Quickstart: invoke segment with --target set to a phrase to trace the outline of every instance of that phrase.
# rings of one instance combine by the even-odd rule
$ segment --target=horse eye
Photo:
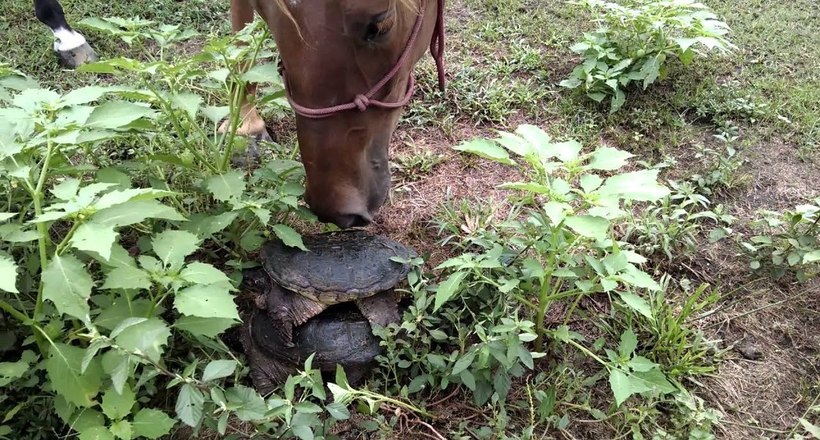
[[[384,12],[373,17],[371,21],[365,26],[365,32],[363,37],[364,41],[371,43],[380,41],[382,39],[389,33],[393,25],[393,16],[388,12]]]

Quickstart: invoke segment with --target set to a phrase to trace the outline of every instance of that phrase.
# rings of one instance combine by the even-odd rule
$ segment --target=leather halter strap
[[[415,80],[411,71],[406,92],[401,99],[395,102],[384,102],[373,98],[387,83],[393,79],[407,62],[417,39],[424,21],[425,9],[422,5],[415,22],[412,32],[405,48],[393,67],[381,80],[365,93],[356,95],[351,102],[334,106],[322,108],[310,108],[296,103],[290,92],[284,67],[281,62],[279,66],[285,89],[285,94],[291,106],[297,114],[307,118],[316,119],[326,118],[341,112],[356,110],[363,112],[371,107],[386,109],[394,109],[402,107],[409,103],[415,90]],[[435,61],[437,69],[439,87],[443,92],[445,85],[445,76],[443,56],[444,52],[444,0],[437,0],[438,6],[436,21],[430,45],[430,52]]]

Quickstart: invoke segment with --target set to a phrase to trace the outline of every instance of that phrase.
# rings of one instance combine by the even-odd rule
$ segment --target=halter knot
[[[364,112],[370,104],[370,100],[366,95],[360,94],[354,98],[353,102],[358,109],[359,111]]]

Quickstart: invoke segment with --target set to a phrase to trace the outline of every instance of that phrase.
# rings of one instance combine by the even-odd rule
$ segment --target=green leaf
[[[210,362],[206,367],[203,373],[202,381],[205,382],[230,376],[234,373],[237,365],[237,362],[233,360],[216,360]]]
[[[115,438],[113,434],[106,428],[102,426],[98,426],[86,430],[81,433],[78,438],[80,440],[114,440]]]
[[[179,420],[191,427],[196,427],[202,419],[203,413],[204,396],[201,391],[188,383],[182,385],[175,407]]]
[[[117,350],[111,350],[102,355],[102,359],[103,369],[111,378],[112,385],[115,391],[120,392],[124,390],[128,378],[133,372],[132,363],[130,359],[130,355],[124,354]]]
[[[227,202],[233,200],[238,200],[242,195],[246,187],[245,177],[243,173],[239,171],[232,171],[222,175],[212,176],[205,181],[205,187],[214,197],[217,201]]]
[[[563,142],[546,144],[540,153],[543,158],[557,157],[560,161],[565,162],[576,160],[579,156],[582,146],[579,142],[572,140]]]
[[[121,128],[141,118],[152,115],[153,111],[148,107],[141,105],[121,101],[119,102],[108,102],[97,107],[92,113],[86,123],[90,127],[108,129],[116,129]]]
[[[453,367],[451,374],[455,375],[459,375],[463,371],[464,371],[471,366],[476,356],[477,352],[476,350],[471,350],[463,356],[457,361]]]
[[[4,387],[10,383],[22,377],[30,369],[30,362],[25,358],[29,357],[24,353],[20,361],[14,362],[0,362],[0,387]],[[28,351],[28,355],[32,355],[32,352]]]
[[[803,418],[799,419],[800,423],[807,432],[816,438],[820,439],[820,426],[812,424],[807,420]]]
[[[598,170],[611,171],[619,169],[625,165],[630,158],[634,157],[634,155],[619,149],[608,147],[601,147],[595,150],[589,162],[584,168]]]
[[[89,306],[87,301],[91,294],[93,281],[81,262],[75,257],[71,255],[65,256],[56,256],[48,264],[42,275],[43,285],[43,298],[53,302],[61,314],[66,314],[81,320],[88,320]]]
[[[599,241],[605,241],[608,237],[610,226],[610,222],[606,219],[601,217],[585,215],[580,216],[569,216],[564,220],[566,225],[575,232],[580,235],[585,237],[592,238]]]
[[[45,362],[45,366],[53,389],[68,402],[81,407],[91,407],[96,404],[93,400],[99,393],[102,381],[102,369],[98,358],[90,362],[84,373],[80,373],[85,350],[79,348],[60,343],[53,343],[49,349],[49,355]]]
[[[183,266],[185,257],[196,251],[199,245],[199,238],[195,235],[187,231],[169,230],[157,234],[152,240],[152,247],[157,256],[165,263],[166,267],[177,268]]]
[[[326,405],[325,408],[328,413],[336,420],[346,420],[350,418],[350,413],[346,405],[338,402],[333,402]]]
[[[450,300],[457,291],[467,274],[468,273],[460,271],[452,274],[444,281],[440,283],[436,290],[434,312],[438,310],[443,304]]]
[[[171,103],[174,108],[184,110],[192,120],[195,120],[198,111],[202,103],[203,99],[200,95],[189,93],[180,93],[172,95],[171,99]]]
[[[806,264],[815,262],[820,261],[820,249],[816,250],[814,250],[807,253],[803,256],[803,263]]]
[[[635,393],[628,376],[622,371],[614,367],[610,372],[609,380],[611,389],[615,398],[616,406],[620,406],[625,400]]]
[[[219,123],[221,121],[227,117],[230,112],[230,106],[207,106],[201,109],[204,116],[215,124]]]
[[[206,318],[194,316],[182,316],[174,322],[174,327],[188,332],[194,335],[199,335],[211,338],[214,338],[237,323],[235,319],[217,318]]]
[[[126,386],[122,389],[122,393],[119,393],[112,388],[107,389],[102,398],[101,408],[104,414],[111,420],[118,420],[126,418],[130,413],[132,408],[136,402],[136,397],[132,390]]]
[[[512,165],[516,163],[510,159],[507,151],[491,140],[481,139],[478,139],[469,141],[453,147],[457,151],[465,152],[475,154],[483,158],[508,165]]]
[[[623,291],[618,293],[622,301],[630,308],[651,320],[654,319],[650,305],[645,299],[629,291]]]
[[[256,63],[251,69],[240,76],[243,81],[251,83],[263,83],[278,82],[280,78],[278,71],[278,67],[273,63]]]
[[[166,345],[171,333],[165,322],[157,318],[149,318],[148,320],[129,327],[122,331],[116,338],[117,345],[126,350],[143,354],[154,362],[159,362],[163,352],[162,346]]]
[[[243,421],[249,421],[262,420],[267,410],[264,399],[260,396],[258,392],[252,388],[240,385],[237,385],[225,391],[225,396],[228,402],[238,406],[235,412],[237,418]]]
[[[658,365],[646,358],[642,356],[634,356],[627,364],[631,370],[638,372],[647,372],[658,367]]]
[[[185,267],[180,274],[181,278],[190,283],[195,284],[209,285],[212,284],[225,284],[230,285],[231,282],[227,275],[210,264],[197,262],[193,262]]]
[[[145,437],[152,440],[157,439],[169,434],[175,423],[170,417],[160,410],[152,409],[141,409],[134,418],[132,424],[134,435]]]
[[[138,268],[127,266],[122,267],[118,267],[112,270],[107,274],[105,282],[101,288],[106,290],[117,289],[149,290],[152,284],[148,273]]]
[[[195,285],[184,289],[177,293],[175,300],[175,307],[180,313],[190,316],[196,316],[204,318],[223,318],[239,320],[237,308],[227,288],[214,285],[205,286],[203,285]]]
[[[637,346],[638,342],[637,338],[632,329],[628,329],[623,332],[620,338],[619,351],[620,356],[626,358],[630,358]]]
[[[304,251],[308,251],[303,242],[301,235],[295,230],[289,226],[282,224],[277,224],[271,228],[276,235],[286,246],[298,248]]]
[[[174,209],[156,200],[148,199],[150,200],[133,200],[125,204],[116,205],[96,212],[90,219],[94,222],[115,227],[127,226],[143,222],[149,218],[163,219],[174,221],[183,221],[186,219]]]
[[[626,269],[618,275],[623,281],[636,287],[642,288],[654,291],[658,291],[662,290],[661,285],[654,280],[650,275],[631,264],[626,267]]]
[[[131,440],[133,434],[131,425],[129,421],[125,420],[121,420],[112,424],[109,429],[116,437],[122,440]]]
[[[112,226],[105,225],[94,222],[88,222],[79,226],[72,237],[71,242],[72,246],[78,250],[94,252],[104,259],[109,261],[111,254],[113,245],[116,241],[117,237],[117,233]]]
[[[17,269],[18,267],[11,257],[4,255],[0,255],[0,290],[12,293],[19,293],[16,287],[17,273]]]
[[[671,193],[668,188],[658,183],[657,178],[659,170],[642,170],[640,171],[630,172],[616,175],[611,177],[606,180],[603,186],[595,192],[603,196],[611,195],[617,196],[626,200],[649,201],[654,201],[659,200]]]

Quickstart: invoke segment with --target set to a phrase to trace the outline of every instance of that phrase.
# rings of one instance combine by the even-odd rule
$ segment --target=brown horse
[[[414,85],[411,71],[429,46],[439,66],[439,83],[443,87],[441,56],[443,45],[442,0],[231,0],[232,28],[237,31],[253,20],[254,10],[266,21],[280,51],[282,72],[290,101],[296,113],[297,132],[300,150],[307,177],[305,198],[311,209],[322,221],[334,223],[343,228],[368,224],[387,198],[390,185],[390,172],[388,166],[388,147],[402,108],[411,98]],[[243,124],[239,132],[246,135],[262,135],[265,131],[264,123],[255,109],[246,103],[243,107]],[[255,93],[255,87],[251,86],[247,93]]]

